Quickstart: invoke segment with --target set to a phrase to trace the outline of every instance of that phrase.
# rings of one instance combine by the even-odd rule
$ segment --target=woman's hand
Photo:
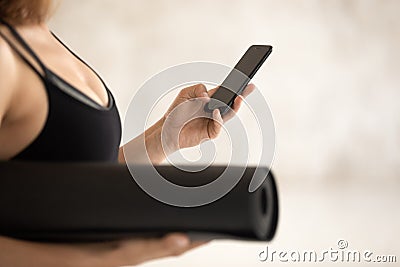
[[[211,115],[204,111],[204,107],[218,88],[207,91],[206,86],[199,84],[182,89],[163,117],[156,123],[140,135],[126,144],[120,149],[119,160],[122,163],[151,164],[158,164],[164,161],[168,155],[182,148],[192,147],[198,145],[204,141],[216,138],[219,134],[222,128],[222,124],[232,118],[239,109],[245,97],[249,95],[256,87],[252,84],[247,85],[241,96],[236,97],[232,109],[222,116],[217,108]]]
[[[10,266],[17,267],[21,266],[42,267],[52,266],[67,267],[112,267],[134,265],[140,264],[147,261],[170,256],[177,256],[189,250],[206,243],[204,242],[191,242],[186,235],[175,233],[166,236],[160,239],[131,239],[119,241],[84,244],[54,244],[23,241],[4,237],[0,237],[0,266]]]
[[[83,249],[84,249],[95,257],[93,259],[93,264],[89,265],[94,267],[99,266],[109,267],[114,266],[137,265],[148,261],[171,256],[178,256],[192,249],[207,243],[198,241],[194,242],[190,242],[189,238],[183,234],[173,233],[175,234],[170,234],[160,239],[133,239],[122,241],[111,242],[103,244],[97,244],[83,245]],[[97,258],[96,254],[101,256]]]
[[[223,123],[232,118],[239,109],[243,101],[243,98],[248,96],[255,88],[254,84],[249,84],[245,89],[242,94],[235,99],[232,109],[222,117],[219,110],[215,109],[211,115],[204,111],[204,107],[218,88],[207,91],[206,87],[202,84],[192,86],[182,89],[164,116],[162,126],[162,145],[167,154],[171,153],[182,148],[192,147],[198,145],[204,141],[216,138],[220,133]]]

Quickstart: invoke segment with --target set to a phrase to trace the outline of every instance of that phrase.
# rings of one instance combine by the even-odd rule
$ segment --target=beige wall
[[[382,198],[389,190],[393,195],[378,205],[373,206],[384,212],[400,200],[395,193],[400,187],[400,18],[400,1],[354,1],[349,0],[335,1],[268,1],[256,0],[204,1],[108,0],[62,1],[56,14],[50,23],[53,30],[102,74],[116,97],[120,110],[123,115],[133,94],[145,80],[167,67],[184,62],[199,61],[210,61],[232,65],[246,48],[253,43],[265,43],[274,45],[274,51],[267,63],[257,75],[255,82],[269,101],[275,120],[277,131],[277,149],[274,167],[280,181],[284,195],[283,224],[279,244],[292,244],[293,238],[303,245],[307,236],[298,236],[295,228],[286,221],[296,219],[296,209],[297,194],[285,194],[286,188],[297,185],[298,190],[303,190],[317,183],[326,187],[337,185],[338,191],[331,192],[333,201],[335,196],[343,193],[340,188],[353,185],[354,191],[349,190],[349,199],[354,201],[356,197],[371,199],[364,187],[374,188],[383,187]],[[227,252],[223,261],[230,265],[239,264],[243,256],[247,265],[256,264],[257,249],[252,245],[245,246],[240,243],[228,244],[228,248],[218,244],[207,252],[209,257],[218,258],[219,251],[240,251],[245,254],[232,255],[229,261]],[[359,229],[356,223],[347,234],[357,241],[371,241],[367,237],[375,227],[383,228],[393,226],[399,221],[398,211],[395,216],[387,211],[378,222],[367,223]],[[395,242],[391,232],[385,232],[377,248],[385,248]],[[320,216],[327,216],[324,204],[336,211],[342,207],[330,206],[330,200],[319,205]],[[368,219],[369,208],[365,206],[357,221],[361,224]],[[306,205],[321,201],[321,199],[310,200],[308,195],[299,195]],[[309,228],[320,230],[319,237],[325,233],[322,225]],[[301,226],[310,225],[311,221],[298,222]],[[340,231],[333,231],[332,235],[338,238]],[[206,259],[200,252],[196,259]],[[317,195],[323,199],[324,194],[319,191]],[[331,229],[338,225],[332,222]],[[346,216],[353,212],[350,208]]]
[[[385,174],[381,179],[397,179],[400,173],[400,106],[397,101],[400,97],[400,20],[396,18],[400,5],[397,1],[198,1],[127,1],[70,0],[62,2],[51,24],[54,31],[87,60],[103,75],[117,99],[122,116],[133,94],[146,79],[167,67],[185,62],[196,61],[209,61],[232,65],[249,45],[255,43],[266,43],[274,45],[273,55],[257,76],[255,82],[267,97],[274,115],[277,131],[277,149],[275,169],[281,173],[282,179],[297,179],[299,174],[305,179],[376,179],[378,174]]]

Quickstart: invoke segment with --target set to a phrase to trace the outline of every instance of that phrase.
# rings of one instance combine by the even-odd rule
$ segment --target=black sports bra
[[[104,107],[99,104],[64,80],[46,67],[36,54],[14,28],[6,22],[0,20],[0,24],[5,25],[15,39],[28,54],[35,60],[42,70],[43,74],[26,58],[11,40],[0,31],[0,35],[27,65],[39,76],[43,83],[46,90],[48,101],[48,114],[43,128],[37,137],[23,150],[11,159],[14,160],[45,161],[104,161],[115,162],[118,158],[118,153],[121,137],[121,124],[119,114],[113,97],[104,82],[95,71],[65,45],[53,34],[54,37],[70,52],[93,71],[101,81],[106,89],[108,94],[108,106]]]

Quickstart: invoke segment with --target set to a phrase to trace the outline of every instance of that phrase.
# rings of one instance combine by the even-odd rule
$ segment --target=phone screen
[[[254,45],[249,48],[226,78],[218,89],[211,98],[210,102],[206,106],[206,111],[210,112],[211,111],[219,107],[221,114],[223,114],[228,111],[233,102],[237,95],[241,94],[244,89],[250,81],[272,51],[272,46],[264,45]]]

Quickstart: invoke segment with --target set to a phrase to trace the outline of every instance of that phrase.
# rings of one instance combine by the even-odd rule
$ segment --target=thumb
[[[173,255],[178,255],[185,251],[190,245],[190,241],[188,237],[188,236],[178,233],[171,233],[173,234],[169,234],[162,239],[162,241],[169,252]]]
[[[167,235],[159,240],[155,240],[149,241],[148,246],[148,253],[151,254],[151,258],[158,258],[170,256],[175,256],[179,255],[183,253],[190,248],[190,240],[188,236],[184,234],[178,233],[172,233]]]
[[[207,94],[207,90],[204,84],[198,84],[188,87],[180,91],[181,97],[190,99],[194,98],[205,97]]]

